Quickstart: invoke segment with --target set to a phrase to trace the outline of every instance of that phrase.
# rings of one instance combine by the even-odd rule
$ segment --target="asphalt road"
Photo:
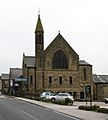
[[[0,120],[79,120],[79,119],[66,115],[62,113],[60,113],[50,109],[37,105],[32,104],[22,101],[19,100],[11,97],[6,97],[1,95],[0,98]]]

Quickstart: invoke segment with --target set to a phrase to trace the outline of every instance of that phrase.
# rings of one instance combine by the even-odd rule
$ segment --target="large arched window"
[[[62,50],[59,50],[55,52],[53,56],[52,64],[52,68],[55,69],[68,69],[68,62],[67,57]]]

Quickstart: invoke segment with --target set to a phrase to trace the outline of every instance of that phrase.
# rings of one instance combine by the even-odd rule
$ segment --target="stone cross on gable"
[[[38,10],[38,15],[40,15],[40,7]]]

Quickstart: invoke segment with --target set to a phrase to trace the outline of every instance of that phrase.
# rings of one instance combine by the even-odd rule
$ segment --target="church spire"
[[[35,33],[38,32],[44,32],[43,28],[40,17],[40,14],[38,14],[38,18],[36,27],[35,32]]]
[[[43,28],[40,17],[40,14],[38,12],[38,18],[36,27],[35,32],[35,39],[36,47],[36,51],[43,50],[44,48],[44,32]],[[40,46],[41,46],[41,47],[40,48]],[[37,55],[37,52],[36,53]]]

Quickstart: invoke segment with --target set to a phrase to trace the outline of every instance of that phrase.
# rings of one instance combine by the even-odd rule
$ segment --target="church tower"
[[[35,32],[35,51],[36,61],[36,65],[37,69],[42,69],[42,60],[44,48],[44,32],[40,17],[40,14],[38,14],[38,18],[36,27]]]
[[[43,87],[44,89],[44,32],[40,17],[40,14],[38,14],[38,18],[36,27],[35,32],[35,57],[36,71],[36,85],[37,83],[36,87],[39,92]]]

